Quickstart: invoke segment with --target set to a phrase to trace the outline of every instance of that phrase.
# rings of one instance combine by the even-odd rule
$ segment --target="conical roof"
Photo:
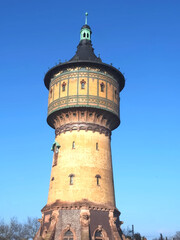
[[[71,61],[86,60],[98,62],[102,62],[100,58],[96,56],[94,52],[94,47],[93,49],[92,44],[90,40],[84,39],[83,41],[82,39],[77,47],[77,50],[75,55],[70,59],[70,63]]]

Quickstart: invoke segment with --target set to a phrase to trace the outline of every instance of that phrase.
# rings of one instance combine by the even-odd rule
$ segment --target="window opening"
[[[61,147],[59,143],[55,141],[52,146],[51,150],[54,152],[53,159],[53,164],[52,165],[53,167],[57,165],[59,151],[60,147]]]
[[[98,147],[98,143],[96,143],[96,150],[98,151],[99,150]]]
[[[115,99],[118,99],[118,94],[116,89],[115,92]]]
[[[105,86],[103,82],[100,84],[101,90],[101,92],[105,92],[104,91]]]
[[[71,174],[69,175],[70,179],[70,185],[73,185],[74,182],[73,179],[75,175],[73,174]]]
[[[75,141],[73,141],[72,145],[72,149],[75,149]]]
[[[52,177],[51,181],[54,181],[54,177]]]
[[[97,186],[100,186],[100,180],[101,176],[99,175],[94,176],[96,177],[97,181]]]
[[[86,82],[83,78],[81,82],[80,81],[81,85],[81,89],[85,89],[85,86]]]
[[[57,165],[58,155],[59,151],[59,147],[55,146],[54,149],[54,155],[53,166],[56,166]]]
[[[89,38],[89,34],[87,32],[87,38]]]
[[[64,81],[62,84],[62,91],[65,91],[66,87],[66,83]]]
[[[84,31],[83,37],[87,36],[86,35]]]
[[[81,116],[84,117],[84,112],[81,112]]]
[[[56,146],[55,148],[55,152],[56,154],[59,153],[59,147]]]
[[[49,97],[52,98],[52,88],[50,89],[50,93]]]

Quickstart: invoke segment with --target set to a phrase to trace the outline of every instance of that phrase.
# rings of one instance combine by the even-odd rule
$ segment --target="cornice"
[[[56,210],[58,209],[61,210],[81,209],[95,210],[106,211],[114,211],[119,215],[121,214],[119,210],[115,207],[110,204],[99,204],[86,200],[88,199],[83,199],[82,201],[72,202],[63,202],[59,200],[57,200],[54,203],[45,205],[43,209],[40,211],[43,213]]]
[[[101,134],[105,134],[106,136],[111,137],[111,131],[107,128],[106,128],[103,126],[98,125],[98,124],[82,122],[82,123],[77,122],[75,123],[71,123],[64,125],[61,126],[55,130],[55,132],[56,136],[61,134],[62,133],[66,133],[64,132],[70,131],[70,132],[74,130],[80,131],[81,130],[89,131],[98,132]]]

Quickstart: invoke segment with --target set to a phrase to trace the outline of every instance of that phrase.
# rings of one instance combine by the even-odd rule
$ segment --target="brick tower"
[[[101,59],[94,54],[91,41],[91,30],[87,23],[87,12],[85,24],[81,29],[80,34],[80,42],[77,48],[76,54],[67,62],[62,63],[50,69],[46,74],[44,80],[46,88],[49,90],[48,107],[48,114],[47,121],[50,126],[55,129],[55,140],[52,146],[53,158],[49,190],[47,205],[42,210],[41,226],[35,237],[35,240],[45,239],[54,240],[115,240],[122,239],[121,222],[119,218],[120,213],[116,207],[115,201],[111,153],[111,131],[118,127],[120,123],[119,106],[119,92],[123,89],[125,82],[124,77],[120,71],[110,65],[103,63]]]

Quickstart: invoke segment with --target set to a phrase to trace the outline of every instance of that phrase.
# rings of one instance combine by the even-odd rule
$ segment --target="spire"
[[[81,27],[80,36],[80,40],[86,40],[84,39],[88,40],[91,40],[91,33],[92,33],[90,28],[88,24],[87,26],[87,18],[88,14],[86,11],[85,16],[85,25],[83,25],[82,29]]]
[[[85,25],[87,25],[87,19],[88,13],[86,11],[85,16]]]
[[[82,26],[80,33],[80,41],[78,47],[77,45],[77,50],[75,55],[68,61],[84,61],[82,60],[89,61],[98,62],[102,62],[100,58],[95,55],[94,50],[92,46],[91,39],[91,33],[92,35],[91,29],[89,25],[87,25],[87,18],[88,14],[86,11],[85,16],[85,25]]]

